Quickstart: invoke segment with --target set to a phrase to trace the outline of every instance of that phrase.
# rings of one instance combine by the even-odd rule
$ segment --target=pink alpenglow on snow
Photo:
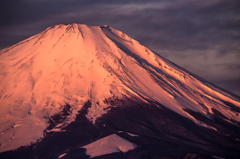
[[[27,146],[43,140],[47,134],[52,133],[67,134],[74,124],[89,121],[88,129],[94,130],[94,137],[89,137],[89,142],[96,136],[97,128],[110,127],[107,122],[100,126],[105,119],[115,117],[107,114],[124,111],[120,117],[124,117],[125,111],[130,110],[133,114],[147,107],[147,111],[162,113],[163,111],[175,113],[171,118],[178,116],[211,132],[216,133],[221,130],[221,134],[228,135],[227,131],[222,131],[224,126],[216,126],[215,120],[230,124],[229,128],[240,126],[240,100],[238,96],[224,91],[201,78],[185,70],[150,50],[125,34],[109,26],[90,26],[82,24],[72,24],[66,25],[60,24],[48,28],[42,32],[16,44],[0,51],[0,144],[0,152],[17,149],[21,146]],[[88,154],[95,156],[118,151],[125,152],[133,148],[134,144],[114,134],[86,146]],[[121,132],[134,138],[139,137],[144,131],[135,132],[131,129],[124,129],[121,124],[114,127],[114,132]],[[141,121],[139,128],[146,128],[166,123],[155,118],[146,120],[159,123],[151,124]],[[145,116],[150,117],[154,115],[141,113],[134,121],[143,120],[139,116]],[[179,128],[185,136],[188,131]],[[102,143],[104,147],[95,147]],[[177,126],[171,130],[177,130]],[[159,131],[161,128],[152,130]],[[237,140],[236,135],[232,138]],[[163,131],[168,132],[167,128]]]
[[[91,158],[94,157],[99,156],[107,154],[110,154],[116,152],[126,152],[134,149],[136,145],[122,138],[115,134],[114,134],[107,136],[83,147],[84,148],[87,150],[87,156],[88,154]]]

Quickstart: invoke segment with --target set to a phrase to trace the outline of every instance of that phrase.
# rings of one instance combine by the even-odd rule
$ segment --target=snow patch
[[[122,131],[118,131],[118,133],[126,133],[131,136],[138,137],[140,135],[133,134],[128,132]]]
[[[63,153],[65,154],[58,155],[60,156],[58,157],[59,159],[65,156],[67,153]]]
[[[100,102],[92,102],[91,108],[88,109],[88,114],[85,116],[93,123],[95,123],[96,119],[100,117],[107,112],[108,108],[110,108],[110,106],[109,105],[102,102],[98,103]]]
[[[113,153],[116,152],[126,152],[130,150],[133,150],[136,146],[136,145],[122,138],[115,134],[112,134],[112,135],[105,137],[87,145],[82,147],[83,148],[87,149],[87,155],[90,155],[92,159],[92,157],[100,156]]]

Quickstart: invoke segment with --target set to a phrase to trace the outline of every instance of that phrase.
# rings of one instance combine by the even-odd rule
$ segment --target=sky
[[[93,25],[109,25],[114,28],[123,32],[155,52],[180,66],[218,86],[228,91],[240,96],[240,0],[139,0],[0,0],[0,50],[15,44],[42,31],[51,25],[75,23]]]

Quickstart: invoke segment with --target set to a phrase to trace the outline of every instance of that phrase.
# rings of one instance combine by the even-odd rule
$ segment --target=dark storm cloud
[[[238,73],[239,68],[230,68],[229,65],[239,65],[240,40],[240,0],[211,0],[203,0],[199,1],[187,0],[126,0],[117,1],[107,0],[42,0],[35,1],[31,0],[12,0],[10,1],[4,0],[0,2],[0,49],[11,45],[40,32],[52,25],[63,23],[80,23],[92,25],[109,25],[124,32],[156,52],[191,71],[207,79],[210,79],[213,83],[220,78],[225,81],[239,78]],[[221,69],[225,70],[224,74],[220,75]]]

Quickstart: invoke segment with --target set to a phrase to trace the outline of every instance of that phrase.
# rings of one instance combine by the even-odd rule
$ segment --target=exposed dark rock
[[[70,105],[66,103],[67,104],[63,107],[62,111],[57,114],[54,115],[49,118],[49,126],[45,129],[49,130],[53,129],[56,125],[62,122],[66,119],[66,117],[70,115],[70,110],[71,106]]]
[[[79,112],[79,113],[76,117],[75,121],[71,123],[62,129],[64,131],[58,132],[51,132],[47,133],[43,139],[39,142],[32,145],[21,148],[14,151],[9,151],[2,153],[0,153],[0,158],[12,159],[19,158],[23,156],[22,158],[27,159],[54,159],[58,157],[59,155],[68,150],[70,150],[67,156],[73,156],[69,153],[73,153],[75,154],[78,149],[76,150],[77,147],[81,147],[84,144],[90,143],[92,141],[98,136],[99,136],[99,130],[87,119],[85,115],[87,111],[87,109],[91,106],[91,102],[87,101]]]
[[[47,132],[45,137],[37,143],[35,143],[30,146],[22,147],[14,151],[4,152],[0,154],[0,158],[4,158],[13,159],[18,158],[33,159],[54,159],[63,154],[66,153],[61,159],[72,159],[79,158],[86,159],[90,157],[86,155],[86,150],[81,147],[108,135],[115,134],[135,144],[136,148],[125,153],[121,152],[104,155],[95,157],[94,159],[204,159],[211,159],[215,156],[226,158],[240,158],[240,139],[239,135],[240,128],[225,122],[221,115],[214,116],[210,119],[199,113],[184,109],[187,112],[198,120],[215,128],[216,130],[201,126],[186,118],[166,108],[162,105],[153,101],[143,102],[140,98],[124,99],[113,98],[105,100],[110,104],[108,112],[97,119],[94,125],[85,117],[91,105],[91,101],[87,101],[77,115],[75,120],[65,127],[59,132]],[[69,109],[63,109],[62,115],[68,115]],[[59,120],[53,117],[54,121],[59,121]]]

